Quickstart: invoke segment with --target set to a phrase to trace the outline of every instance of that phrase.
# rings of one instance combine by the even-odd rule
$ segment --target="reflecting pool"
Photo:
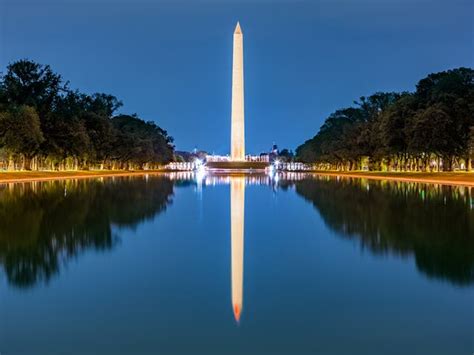
[[[174,174],[25,183],[0,185],[0,354],[407,354],[471,354],[474,350],[474,188],[296,174],[203,175],[178,173]]]

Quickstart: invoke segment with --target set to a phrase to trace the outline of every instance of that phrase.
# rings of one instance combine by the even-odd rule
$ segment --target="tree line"
[[[316,169],[359,170],[417,171],[450,171],[454,169],[468,170],[473,168],[474,144],[474,70],[466,67],[431,74],[417,83],[415,92],[378,92],[368,97],[362,97],[350,107],[338,109],[327,118],[316,135],[297,148],[296,152],[298,161],[315,164]]]
[[[22,170],[111,169],[138,169],[155,168],[172,160],[174,151],[173,138],[163,129],[151,121],[147,122],[136,115],[116,114],[122,103],[115,96],[103,93],[97,93],[90,95],[69,88],[69,83],[51,69],[49,65],[42,65],[30,60],[20,60],[8,65],[5,73],[0,74],[0,169]]]

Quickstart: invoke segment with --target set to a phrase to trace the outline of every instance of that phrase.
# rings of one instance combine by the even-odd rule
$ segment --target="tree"
[[[0,97],[3,105],[16,106],[27,105],[35,108],[41,118],[53,109],[57,98],[63,92],[67,91],[67,83],[64,84],[60,75],[54,73],[48,65],[43,65],[24,59],[8,65],[6,74],[2,77],[1,84],[2,95]]]
[[[424,170],[433,158],[437,159],[438,167],[442,164],[444,170],[451,170],[455,164],[460,167],[462,161],[468,162],[470,158],[469,154],[470,130],[474,123],[474,70],[466,68],[459,68],[429,75],[418,82],[415,93],[385,93],[379,92],[355,102],[355,106],[337,110],[327,118],[316,135],[297,148],[297,159],[304,162],[310,162],[338,169],[349,169],[360,168],[362,158],[369,157],[371,168],[380,169],[385,161],[390,169],[405,170]]]
[[[279,152],[279,156],[282,160],[287,162],[292,161],[294,156],[293,152],[289,150],[286,147]]]
[[[27,170],[31,170],[30,161],[36,154],[40,145],[44,139],[40,127],[40,120],[34,108],[26,106],[21,106],[10,111],[0,112],[0,146],[3,146],[10,154],[23,156],[24,160],[23,168]]]
[[[474,169],[474,126],[471,126],[470,129],[469,148],[468,146],[469,152],[468,157],[466,161],[466,170]]]
[[[172,143],[173,139],[162,129],[152,122],[146,122],[140,119],[135,115],[119,115],[112,119],[113,125],[118,132],[114,150],[114,159],[120,160],[128,167],[131,165],[143,166],[146,162],[161,163],[170,162],[173,158],[173,148]]]
[[[119,115],[116,121],[114,117],[118,109],[122,106],[122,102],[112,95],[104,93],[85,94],[75,90],[71,90],[59,74],[54,73],[48,65],[42,65],[29,60],[21,60],[8,65],[6,75],[0,75],[0,114],[1,120],[0,143],[3,149],[0,155],[0,162],[4,165],[6,160],[22,159],[25,168],[30,168],[30,159],[35,158],[35,167],[61,169],[70,169],[111,166],[135,166],[141,168],[151,165],[163,164],[173,159],[173,140],[168,133],[153,122],[146,122],[136,116]]]
[[[378,136],[380,140],[374,152],[378,159],[389,159],[389,165],[392,160],[393,156],[398,164],[407,154],[408,150],[407,122],[414,114],[414,99],[412,94],[405,93],[396,101],[381,113],[378,129]]]

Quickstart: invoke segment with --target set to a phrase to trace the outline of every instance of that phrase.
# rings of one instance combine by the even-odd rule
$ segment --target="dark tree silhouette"
[[[317,168],[347,170],[360,169],[364,167],[374,170],[398,170],[423,171],[436,169],[450,171],[454,166],[468,170],[473,159],[471,146],[472,138],[471,132],[474,126],[474,71],[466,67],[428,75],[425,79],[420,80],[414,93],[377,93],[366,98],[362,97],[356,106],[338,110],[328,117],[316,135],[296,149],[297,159],[304,162],[317,164]]]
[[[132,168],[137,169],[157,167],[172,160],[174,148],[172,144],[173,140],[167,133],[153,122],[146,122],[137,116],[115,115],[122,104],[117,98],[109,94],[97,93],[90,95],[71,90],[60,75],[53,72],[51,68],[28,60],[21,60],[7,66],[6,74],[0,77],[0,167],[15,169],[78,169],[101,168]]]

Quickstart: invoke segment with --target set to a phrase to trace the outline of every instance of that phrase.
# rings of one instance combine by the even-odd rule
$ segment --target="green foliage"
[[[34,108],[27,106],[21,106],[8,111],[0,112],[0,147],[3,147],[6,151],[12,155],[23,155],[25,158],[25,169],[30,169],[30,165],[29,163],[32,157],[37,153],[40,146],[44,139],[40,126],[40,122],[39,117]]]
[[[463,159],[467,168],[470,151],[471,128],[474,124],[474,71],[466,67],[428,75],[419,82],[414,93],[377,93],[368,97],[362,97],[359,102],[355,102],[356,106],[338,110],[329,116],[316,135],[296,149],[297,159],[304,162],[315,163],[339,169],[358,169],[364,156],[369,158],[373,167],[378,168],[385,163],[393,170],[427,170],[432,160],[442,161],[442,169],[450,170]]]
[[[279,152],[278,159],[285,162],[289,162],[293,160],[294,156],[294,153],[286,148],[284,148]]]
[[[172,138],[168,136],[166,132],[152,122],[145,122],[136,116],[122,115],[113,118],[112,122],[113,126],[118,132],[117,137],[115,153],[117,154],[116,158],[122,161],[138,164],[143,164],[147,161],[165,162],[170,161],[173,157],[173,151],[171,148]]]
[[[7,72],[1,79],[0,85],[2,93],[1,97],[3,101],[2,103],[10,106],[27,105],[36,108],[38,112],[42,115],[50,111],[54,108],[55,102],[61,93],[67,90],[67,84],[64,84],[60,75],[54,73],[48,65],[45,66],[29,60],[20,60],[7,66]]]
[[[83,168],[96,167],[141,168],[159,165],[173,160],[173,139],[162,129],[153,122],[146,122],[137,116],[115,115],[123,103],[110,94],[98,93],[88,95],[69,89],[68,84],[64,83],[60,75],[54,73],[51,68],[28,60],[21,60],[8,65],[6,74],[0,77],[0,148],[9,153],[9,158],[24,161],[23,167],[28,168],[30,159],[36,159],[36,168]]]

